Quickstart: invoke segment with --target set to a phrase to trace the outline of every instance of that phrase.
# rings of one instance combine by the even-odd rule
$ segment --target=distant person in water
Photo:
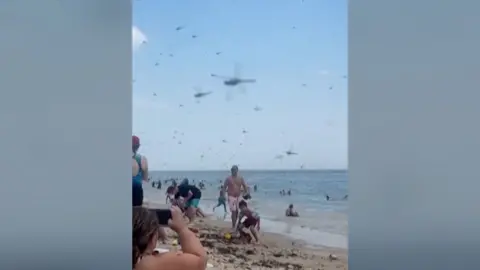
[[[235,229],[237,221],[239,208],[239,204],[241,200],[242,196],[242,187],[245,193],[244,195],[249,193],[248,187],[243,177],[238,174],[238,166],[234,165],[231,169],[231,175],[224,180],[223,190],[225,190],[228,196],[227,198],[231,214],[232,229]]]
[[[162,183],[161,179],[158,179],[157,184],[157,189],[160,189],[160,191],[162,187]]]
[[[290,204],[288,208],[286,210],[285,215],[288,217],[299,217],[299,216],[298,212],[295,211],[293,207],[293,204]]]
[[[347,200],[348,198],[348,194],[346,195],[341,199],[334,199],[327,194],[326,193],[325,197],[327,201],[334,201],[343,200]]]
[[[138,151],[140,146],[140,139],[136,136],[132,136],[132,206],[142,206],[144,197],[142,183],[143,181],[148,182],[149,178],[148,163],[146,157],[139,154],[138,155]]]
[[[291,190],[289,189],[287,193],[290,197],[291,194]]]
[[[258,188],[256,183],[254,186],[254,192],[257,192],[257,188]]]
[[[222,204],[224,208],[224,212],[227,213],[226,202],[225,191],[221,186],[219,193],[218,202],[216,206],[212,208],[214,212],[216,208],[222,206]]]

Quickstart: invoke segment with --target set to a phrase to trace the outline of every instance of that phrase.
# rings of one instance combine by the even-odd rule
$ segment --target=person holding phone
[[[178,234],[179,240],[182,246],[182,252],[172,251],[161,253],[155,252],[158,236],[159,218],[155,212],[141,206],[133,207],[133,215],[132,226],[133,230],[132,237],[132,269],[137,270],[182,270],[186,269],[191,270],[202,270],[206,269],[207,257],[205,250],[200,241],[193,232],[188,229],[187,225],[183,219],[183,215],[181,211],[178,207],[174,206],[170,209],[171,218],[166,222],[170,228]]]

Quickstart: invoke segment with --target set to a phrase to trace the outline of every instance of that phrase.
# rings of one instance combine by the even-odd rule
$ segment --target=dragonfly
[[[223,80],[223,84],[228,87],[232,88],[238,86],[240,86],[240,91],[245,92],[244,84],[252,83],[256,83],[256,79],[248,78],[242,78],[240,75],[239,66],[237,63],[234,67],[234,72],[233,76],[225,76],[214,74],[212,72],[211,77],[213,77],[218,78]],[[227,100],[232,98],[232,93],[230,90],[228,93],[227,91]]]
[[[197,103],[201,100],[200,99],[205,97],[213,93],[212,91],[204,91],[199,87],[194,87],[194,90],[197,92],[192,96],[196,99]]]

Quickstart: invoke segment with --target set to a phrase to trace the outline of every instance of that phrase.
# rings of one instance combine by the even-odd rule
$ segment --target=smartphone
[[[168,221],[172,218],[171,210],[169,209],[151,209],[152,212],[153,210],[156,214],[160,225],[168,225]]]

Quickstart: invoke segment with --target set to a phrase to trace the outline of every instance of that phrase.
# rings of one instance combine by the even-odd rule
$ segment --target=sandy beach
[[[228,222],[207,217],[202,219],[198,218],[190,227],[198,230],[197,234],[206,250],[209,258],[208,263],[208,269],[218,270],[229,269],[295,269],[344,270],[348,269],[348,257],[347,250],[328,248],[311,248],[301,241],[290,239],[283,235],[265,232],[261,232],[261,244],[244,244],[234,239],[227,240],[224,236],[229,230],[229,224]],[[177,237],[174,232],[167,228],[168,239],[165,243],[159,243],[158,247],[171,250],[176,250],[180,248],[176,244]],[[160,205],[154,205],[150,202],[149,207],[160,207]]]

